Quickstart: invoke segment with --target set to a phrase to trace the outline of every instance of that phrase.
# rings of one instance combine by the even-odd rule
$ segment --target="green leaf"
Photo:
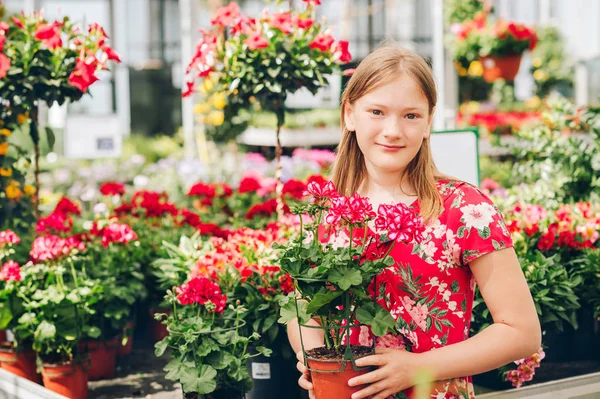
[[[162,356],[166,350],[168,346],[168,342],[169,338],[166,338],[162,340],[155,343],[155,356],[158,357]]]
[[[359,308],[356,313],[356,316],[359,322],[371,326],[372,332],[377,336],[381,336],[385,335],[387,331],[393,328],[395,323],[394,319],[388,311],[384,309],[381,305],[372,302],[364,305]]]
[[[335,299],[343,294],[343,291],[338,290],[334,291],[328,290],[330,289],[325,288],[324,291],[317,293],[310,302],[306,308],[306,313],[312,314],[318,311],[322,307],[330,303]]]
[[[216,388],[217,384],[216,380],[217,372],[214,368],[208,365],[202,365],[198,368],[192,367],[185,367],[180,374],[180,378],[179,379],[183,387],[183,392],[195,392],[200,395],[204,395],[213,392]]]
[[[34,334],[36,341],[40,341],[51,340],[55,337],[56,333],[56,328],[54,324],[50,323],[45,320],[43,320],[37,328]]]
[[[347,290],[352,286],[360,285],[362,282],[362,278],[361,274],[359,270],[344,266],[340,267],[337,267],[332,270],[329,275],[329,281],[338,284],[343,291]]]
[[[478,230],[479,236],[483,239],[487,239],[491,236],[491,232],[489,227],[487,226],[482,229],[483,230]]]
[[[92,338],[96,338],[100,337],[101,333],[101,332],[100,328],[93,326],[95,327],[90,327],[87,332],[88,336],[89,336]]]
[[[296,309],[296,305],[294,300],[291,300],[281,307],[280,312],[280,317],[277,321],[281,324],[286,324],[293,319],[298,318],[301,324],[307,324],[310,318],[307,313],[306,309],[308,304],[304,301],[298,301],[298,312]]]
[[[47,137],[47,139],[50,151],[54,151],[54,147],[56,139],[54,133],[50,127],[46,127],[45,129]]]

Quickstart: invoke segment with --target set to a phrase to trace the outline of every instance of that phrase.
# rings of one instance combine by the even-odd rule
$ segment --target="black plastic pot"
[[[593,309],[586,307],[579,309],[577,315],[579,327],[577,330],[572,330],[572,339],[570,343],[571,347],[569,359],[577,361],[584,360],[596,360],[600,358],[600,333],[597,319],[593,315]]]
[[[299,373],[295,367],[296,363],[296,359],[284,359],[278,352],[274,352],[270,357],[259,356],[249,359],[248,364],[249,372],[253,382],[253,387],[251,391],[246,394],[246,399],[260,399],[277,398],[296,399],[300,398],[300,388],[297,383],[299,377]]]

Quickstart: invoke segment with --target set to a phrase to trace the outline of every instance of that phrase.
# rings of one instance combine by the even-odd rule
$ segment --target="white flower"
[[[452,311],[455,311],[457,307],[457,303],[454,301],[450,301],[448,304],[448,309]]]
[[[483,230],[486,226],[487,228],[493,220],[493,217],[496,212],[492,205],[484,202],[477,205],[472,204],[466,205],[460,208],[460,209],[463,214],[462,220],[464,220],[466,226],[470,228],[470,227],[474,227],[479,230]]]
[[[433,258],[434,255],[437,250],[437,246],[431,241],[428,242],[420,246],[422,253],[426,259]]]
[[[430,285],[432,286],[430,287],[436,287],[440,285],[439,280],[437,276],[436,277],[432,277],[427,284]]]
[[[453,314],[462,319],[464,318],[464,312],[462,311],[458,311],[460,312],[453,312]]]
[[[442,224],[439,219],[436,219],[433,223],[427,226],[426,233],[429,233],[430,230],[433,235],[434,235],[436,239],[440,238],[445,234],[446,230],[446,225]]]
[[[442,343],[440,339],[436,333],[432,339],[432,343],[439,345],[442,345]]]
[[[447,302],[447,300],[448,302],[452,293],[450,290],[446,290],[443,295],[443,301]]]

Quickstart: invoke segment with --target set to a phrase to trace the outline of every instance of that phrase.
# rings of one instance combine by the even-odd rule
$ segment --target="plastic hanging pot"
[[[125,326],[123,333],[120,337],[119,343],[117,347],[117,357],[123,357],[131,354],[133,346],[133,336],[135,325],[135,321],[128,321]]]
[[[71,399],[86,399],[88,396],[88,377],[87,372],[90,362],[89,357],[82,360],[75,360],[66,364],[43,364],[43,369],[42,373],[44,386],[48,389],[59,394]]]
[[[14,349],[11,343],[10,347],[5,345],[0,346],[0,362],[2,369],[6,370],[16,375],[34,382],[38,383],[42,382],[40,376],[37,372],[35,352],[31,349],[20,351]]]
[[[104,341],[88,341],[80,343],[80,348],[83,349],[83,352],[88,354],[90,359],[91,365],[88,371],[88,380],[96,380],[110,378],[114,376],[116,365],[116,360],[117,348],[120,343],[120,335],[110,340]]]
[[[491,83],[499,79],[503,79],[508,82],[514,81],[520,66],[522,55],[512,55],[501,57],[497,57],[489,56],[480,58],[480,61],[483,67],[483,77],[486,82]]]

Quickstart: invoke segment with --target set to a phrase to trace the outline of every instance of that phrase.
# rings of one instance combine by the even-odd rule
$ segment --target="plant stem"
[[[275,112],[277,117],[276,140],[276,149],[275,153],[276,159],[276,171],[275,175],[276,179],[276,195],[277,207],[276,207],[278,219],[281,220],[283,216],[283,206],[284,208],[282,191],[283,189],[283,184],[281,179],[282,175],[282,170],[281,157],[283,152],[281,143],[280,138],[280,134],[284,121],[284,116],[285,118],[283,103],[275,106]]]
[[[323,316],[319,316],[321,324],[321,326],[325,327],[324,335],[326,347],[329,348],[333,347],[328,336],[329,332]]]

